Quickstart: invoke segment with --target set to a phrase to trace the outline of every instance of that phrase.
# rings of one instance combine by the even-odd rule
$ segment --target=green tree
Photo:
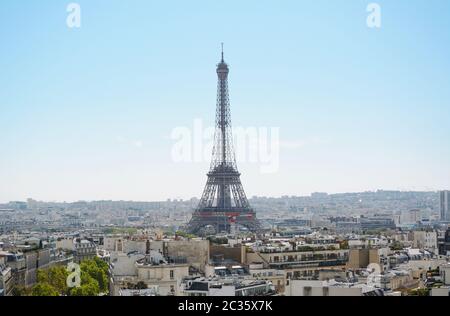
[[[86,274],[85,273],[84,277],[82,272],[82,286],[71,289],[70,294],[72,296],[98,296],[100,293],[100,289],[97,281]]]
[[[81,286],[76,288],[71,289],[70,294],[72,296],[97,296],[100,294],[100,290],[98,282],[85,271],[81,270]]]
[[[101,293],[108,293],[109,285],[109,280],[108,275],[109,267],[107,263],[103,261],[99,258],[94,258],[94,259],[81,262],[80,266],[81,272],[81,286],[70,290],[70,296],[97,296]]]
[[[190,239],[196,238],[196,235],[190,234],[186,232],[182,231],[177,231],[175,234],[178,236]]]
[[[429,296],[430,294],[430,289],[424,288],[422,289],[417,289],[410,291],[409,295],[412,296]]]
[[[37,282],[40,283],[48,283],[48,278],[49,280],[47,272],[44,270],[37,270]]]
[[[61,266],[56,266],[45,270],[38,270],[37,275],[37,279],[38,283],[46,283],[50,285],[61,295],[68,295],[67,280],[69,274],[65,267]]]
[[[108,266],[105,262],[98,258],[82,262],[80,266],[82,273],[82,281],[83,279],[83,274],[87,275],[95,281],[97,282],[100,292],[104,293],[108,292],[109,285],[108,278]],[[82,283],[83,286],[83,280]]]
[[[59,294],[57,290],[54,287],[47,283],[37,283],[32,289],[32,293],[31,291],[32,296],[59,296]]]
[[[215,237],[211,236],[207,238],[212,244],[216,244],[221,245],[228,244],[228,238],[226,237]]]
[[[95,257],[94,260],[95,264],[107,274],[108,274],[109,268],[108,264],[104,261],[97,257]]]
[[[395,251],[399,251],[404,249],[404,245],[400,242],[398,241],[394,241],[391,246],[390,245],[391,250]]]

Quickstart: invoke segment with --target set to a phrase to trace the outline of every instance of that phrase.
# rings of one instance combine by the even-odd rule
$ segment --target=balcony
[[[275,268],[281,269],[286,268],[291,268],[318,267],[330,267],[343,266],[347,264],[348,260],[347,258],[342,258],[344,259],[335,259],[313,260],[294,261],[272,262],[270,263],[270,267]]]

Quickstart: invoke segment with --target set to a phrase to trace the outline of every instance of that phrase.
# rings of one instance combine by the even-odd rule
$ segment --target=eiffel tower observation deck
[[[229,66],[224,62],[223,44],[222,47],[222,57],[221,62],[217,65],[218,85],[215,138],[211,165],[206,186],[199,204],[193,215],[188,227],[190,233],[203,234],[207,231],[218,233],[223,232],[230,232],[232,228],[242,226],[253,232],[260,230],[260,224],[253,209],[251,207],[244,191],[240,178],[240,174],[237,167],[233,145],[233,141],[228,84]]]

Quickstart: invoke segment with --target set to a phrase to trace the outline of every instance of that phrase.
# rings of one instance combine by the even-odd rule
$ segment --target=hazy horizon
[[[354,194],[368,193],[387,192],[414,193],[434,193],[439,194],[440,191],[446,191],[448,190],[414,191],[391,190],[381,189],[371,191],[349,192],[311,192],[310,194],[300,195],[269,196],[249,196],[248,199],[258,198],[262,198],[277,199],[287,197],[295,197],[302,198],[309,197],[313,194],[318,193],[325,193],[329,195]],[[34,201],[46,203],[64,203],[91,202],[100,202],[104,201],[121,202],[135,202],[139,203],[156,202],[163,202],[178,200],[188,201],[192,199],[200,199],[200,196],[195,196],[188,198],[169,198],[162,200],[137,200],[115,199],[99,199],[89,200],[85,199],[77,200],[66,201],[50,200],[41,200],[28,197],[34,200]],[[28,198],[27,199],[21,200],[0,201],[0,204],[6,204],[10,202],[27,202]]]

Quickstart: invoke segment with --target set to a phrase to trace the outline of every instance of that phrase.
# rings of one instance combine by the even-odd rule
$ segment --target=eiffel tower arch
[[[188,231],[192,233],[199,233],[206,227],[210,227],[214,228],[215,232],[230,231],[232,225],[240,225],[246,227],[251,231],[256,232],[261,228],[255,212],[251,207],[244,191],[240,178],[240,174],[237,167],[233,145],[232,129],[230,107],[228,84],[229,67],[224,60],[223,46],[221,62],[217,66],[218,84],[216,118],[216,126],[212,159],[210,170],[208,174],[207,183],[198,207],[194,212],[191,220],[188,225]]]

